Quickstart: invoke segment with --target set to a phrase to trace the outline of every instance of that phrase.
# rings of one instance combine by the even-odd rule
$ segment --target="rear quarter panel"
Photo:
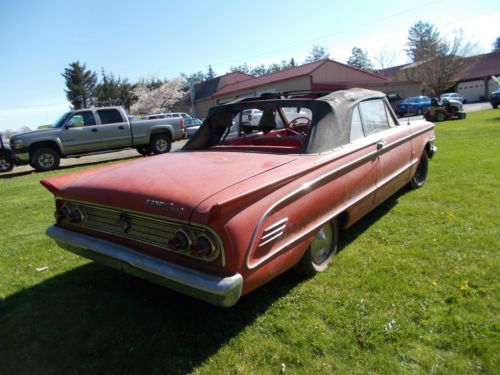
[[[303,255],[317,231],[328,221],[342,213],[349,214],[349,209],[354,209],[354,215],[361,215],[372,209],[376,171],[376,143],[366,142],[362,144],[350,145],[339,151],[326,155],[302,155],[293,166],[287,166],[289,178],[282,170],[268,172],[217,194],[201,204],[191,218],[193,222],[207,224],[220,234],[224,245],[227,269],[241,273],[244,279],[244,293],[252,290],[295,265]],[[266,243],[262,237],[281,227],[284,234]],[[260,187],[254,194],[241,195],[241,191],[248,191]]]

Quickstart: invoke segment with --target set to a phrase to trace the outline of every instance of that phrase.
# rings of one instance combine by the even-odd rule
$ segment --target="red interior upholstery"
[[[250,145],[259,146],[267,146],[290,147],[295,149],[299,149],[303,146],[304,140],[304,136],[299,135],[285,128],[286,129],[281,129],[273,130],[265,134],[252,134],[226,141],[226,145],[237,146],[237,145],[252,146]]]

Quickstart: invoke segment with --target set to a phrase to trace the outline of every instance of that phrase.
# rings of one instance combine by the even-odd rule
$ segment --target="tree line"
[[[181,73],[179,77],[162,80],[154,77],[144,78],[133,84],[127,79],[101,69],[100,75],[87,68],[85,64],[76,61],[70,64],[62,73],[66,86],[66,97],[75,109],[84,108],[91,106],[124,106],[132,115],[167,111],[179,104],[189,104],[190,98],[189,90],[191,85],[215,78],[217,74],[210,64],[207,70],[189,74]],[[475,60],[468,58],[478,52],[477,45],[466,40],[463,32],[457,32],[451,40],[442,36],[435,26],[427,22],[419,21],[408,30],[407,41],[405,51],[410,62],[415,63],[413,68],[404,70],[397,78],[406,80],[423,82],[425,91],[433,95],[438,95],[455,84],[461,75]],[[294,57],[273,64],[251,66],[246,63],[230,67],[229,71],[239,71],[256,76],[262,76],[300,65]],[[374,72],[374,66],[366,51],[354,45],[347,61],[348,65],[369,72]],[[330,53],[326,47],[314,44],[303,63],[309,63],[330,58]],[[374,57],[380,68],[386,68],[393,64],[397,56],[396,52],[382,48]],[[493,51],[500,51],[500,36],[493,42]]]

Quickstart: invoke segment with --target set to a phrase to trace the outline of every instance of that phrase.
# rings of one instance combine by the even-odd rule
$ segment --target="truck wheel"
[[[13,170],[14,166],[14,164],[5,160],[0,160],[0,173],[4,173]]]
[[[160,154],[169,152],[171,149],[171,140],[169,135],[165,134],[157,134],[152,137],[151,140],[150,144],[150,148],[154,154]]]
[[[47,147],[43,147],[35,150],[31,157],[30,164],[38,171],[46,171],[53,170],[58,168],[60,163],[60,157],[57,151],[52,148]]]
[[[138,153],[144,156],[150,155],[152,153],[151,148],[150,146],[140,146],[142,147],[137,147],[137,149],[136,149]]]
[[[295,268],[296,272],[305,276],[312,276],[317,273],[325,271],[328,266],[337,252],[339,237],[339,227],[337,218],[331,221],[326,223],[318,232],[300,261]]]

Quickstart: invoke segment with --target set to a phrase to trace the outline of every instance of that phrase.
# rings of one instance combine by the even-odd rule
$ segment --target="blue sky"
[[[70,62],[79,60],[93,70],[100,71],[101,67],[108,71],[134,81],[143,76],[172,77],[182,72],[189,73],[206,69],[210,63],[217,74],[224,74],[230,66],[247,62],[252,65],[276,62],[293,57],[299,62],[304,60],[314,43],[327,47],[335,60],[346,62],[354,45],[360,47],[372,57],[383,48],[397,53],[395,64],[407,62],[403,49],[409,27],[419,20],[434,23],[443,34],[451,35],[454,29],[462,28],[467,38],[477,42],[482,52],[489,52],[493,41],[500,35],[500,2],[496,0],[465,1],[453,0],[408,2],[379,0],[375,1],[260,1],[129,1],[39,1],[3,0],[0,11],[0,130],[15,129],[25,125],[33,128],[53,121],[68,108],[64,92],[64,81],[60,74]]]

